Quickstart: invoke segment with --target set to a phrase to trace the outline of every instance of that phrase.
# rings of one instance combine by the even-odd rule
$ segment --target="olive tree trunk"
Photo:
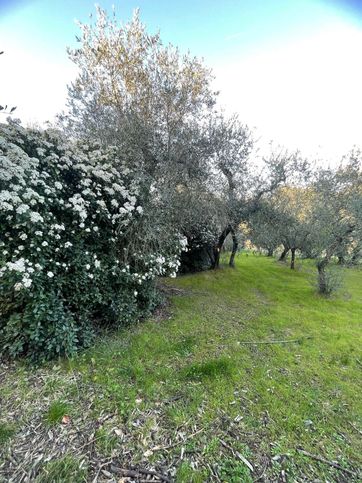
[[[229,264],[230,267],[235,268],[235,256],[237,252],[238,248],[238,239],[234,229],[231,229],[232,239],[233,243],[232,250],[230,257]]]
[[[325,270],[329,262],[329,258],[324,258],[324,259],[319,262],[318,262],[317,266],[318,274],[318,287],[319,293],[325,295],[329,293],[328,284],[327,286],[326,272]]]
[[[295,268],[295,254],[296,250],[297,249],[293,248],[291,250],[291,263],[290,268],[294,270]]]
[[[285,259],[289,251],[289,248],[288,248],[284,246],[284,248],[279,258],[279,261],[285,261]]]
[[[220,236],[216,245],[214,249],[214,262],[212,266],[212,268],[216,269],[219,268],[220,260],[220,256],[221,252],[224,242],[231,230],[231,226],[229,224],[223,231]]]

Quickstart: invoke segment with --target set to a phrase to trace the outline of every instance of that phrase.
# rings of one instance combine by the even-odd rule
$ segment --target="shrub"
[[[330,267],[329,269],[325,269],[318,272],[317,279],[317,289],[320,294],[327,297],[331,296],[334,292],[338,291],[343,285],[343,273],[339,267]]]
[[[116,148],[101,149],[96,145],[67,141],[55,130],[42,131],[25,129],[15,122],[0,126],[0,278],[0,354],[10,356],[26,355],[36,359],[45,359],[60,355],[71,355],[80,347],[89,346],[97,328],[102,325],[128,323],[148,313],[155,303],[154,278],[159,275],[175,274],[179,264],[178,258],[184,243],[177,234],[171,234],[162,254],[150,243],[145,250],[129,248],[142,245],[133,241],[144,216],[142,183],[126,165],[126,160]]]

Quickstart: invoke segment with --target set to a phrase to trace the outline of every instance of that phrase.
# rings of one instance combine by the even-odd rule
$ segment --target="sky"
[[[213,69],[215,89],[220,90],[219,103],[227,113],[237,112],[243,122],[256,129],[256,134],[266,146],[270,140],[291,150],[300,149],[305,155],[334,163],[355,145],[362,147],[362,0],[112,0],[98,0],[101,6],[110,12],[113,4],[120,19],[127,22],[135,8],[139,7],[142,19],[150,32],[160,31],[162,39],[205,59],[206,64]],[[66,86],[76,77],[76,69],[67,57],[66,46],[75,46],[75,35],[79,32],[76,21],[89,22],[89,14],[95,13],[94,0],[0,0],[0,50],[5,52],[0,58],[0,102],[18,106],[15,114],[25,123],[41,123],[50,120],[65,107],[67,90]]]

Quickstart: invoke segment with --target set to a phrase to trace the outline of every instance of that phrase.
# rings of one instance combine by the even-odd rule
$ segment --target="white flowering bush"
[[[155,303],[154,279],[161,274],[175,276],[179,265],[178,259],[184,243],[178,236],[171,236],[163,249],[132,252],[129,233],[137,234],[137,226],[141,225],[144,215],[142,203],[142,187],[115,147],[102,151],[99,146],[68,142],[56,131],[43,131],[25,129],[15,122],[6,125],[0,126],[0,355],[13,357],[23,355],[39,359],[72,354],[80,347],[89,345],[98,327],[105,325],[127,323],[148,313]]]

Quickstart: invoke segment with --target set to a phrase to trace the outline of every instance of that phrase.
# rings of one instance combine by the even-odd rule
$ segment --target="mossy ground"
[[[180,290],[171,300],[171,315],[161,320],[149,320],[98,341],[95,347],[71,360],[61,361],[54,372],[52,367],[38,369],[47,375],[37,391],[38,400],[66,402],[66,408],[49,418],[49,409],[41,417],[55,423],[67,411],[75,416],[82,412],[87,396],[71,376],[77,373],[77,380],[91,391],[91,405],[87,416],[95,420],[105,414],[117,414],[118,422],[136,433],[131,450],[135,465],[147,461],[157,466],[161,457],[174,467],[174,477],[178,482],[229,481],[252,481],[258,477],[265,481],[311,481],[318,478],[323,481],[357,481],[358,477],[302,454],[299,449],[330,461],[356,474],[361,463],[361,374],[362,270],[344,268],[344,289],[329,299],[317,295],[311,281],[312,262],[299,262],[296,272],[270,258],[243,253],[238,256],[236,269],[227,268],[180,277],[164,283]],[[36,410],[31,403],[32,392],[26,380],[31,369],[18,366],[12,376],[19,379],[14,386],[6,378],[1,389],[9,401],[21,398],[25,407],[30,408],[17,423],[18,432]],[[97,450],[111,457],[122,451],[112,428],[105,425],[97,429]],[[9,447],[16,442],[16,429],[3,442]],[[252,472],[242,458],[255,467]],[[55,463],[51,465],[52,476],[57,467]],[[289,341],[269,344],[268,341]]]

